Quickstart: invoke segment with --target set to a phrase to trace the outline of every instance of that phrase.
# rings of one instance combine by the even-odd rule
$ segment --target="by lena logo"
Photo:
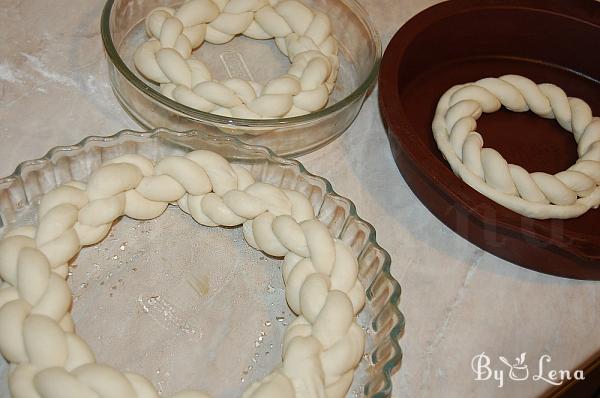
[[[537,363],[537,369],[532,368],[531,374],[528,366],[525,362],[526,358],[526,353],[521,353],[512,363],[503,356],[498,357],[499,363],[493,364],[489,356],[484,352],[474,356],[471,362],[471,367],[475,375],[475,381],[485,381],[493,379],[498,382],[498,389],[504,386],[506,378],[513,381],[522,381],[529,380],[531,375],[531,380],[544,382],[556,386],[558,386],[569,380],[585,380],[583,370],[575,370],[573,373],[569,370],[561,370],[553,369],[550,364],[551,360],[550,355],[545,354],[540,357]]]

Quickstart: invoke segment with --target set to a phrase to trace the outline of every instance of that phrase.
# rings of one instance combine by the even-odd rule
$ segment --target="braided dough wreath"
[[[83,246],[95,244],[107,235],[114,220],[123,215],[139,219],[149,219],[159,216],[170,203],[175,203],[203,226],[232,226],[243,224],[244,237],[250,245],[270,255],[284,257],[283,273],[287,303],[298,316],[287,328],[283,341],[283,363],[263,380],[250,386],[243,398],[308,398],[343,397],[347,393],[364,350],[365,334],[354,318],[366,301],[364,290],[358,278],[358,264],[347,244],[331,237],[326,225],[316,219],[311,203],[300,193],[255,181],[247,170],[210,151],[195,151],[183,156],[165,157],[155,165],[148,159],[139,155],[126,155],[107,162],[90,176],[88,184],[73,181],[44,194],[39,207],[39,225],[11,230],[0,243],[0,351],[10,364],[9,387],[14,398],[159,398],[150,381],[137,374],[121,372],[107,365],[98,364],[90,347],[75,333],[71,312],[71,292],[67,284],[68,262]],[[190,390],[177,393],[172,398],[208,398],[205,394]]]
[[[577,217],[589,210],[600,206],[600,118],[594,117],[588,104],[579,98],[567,97],[563,90],[552,84],[537,84],[524,77],[516,75],[506,75],[499,78],[484,78],[476,82],[452,87],[439,100],[432,126],[434,137],[440,150],[456,175],[473,188],[499,204],[527,217],[540,219],[555,218],[564,219]],[[483,139],[476,131],[476,121],[483,112],[489,113],[497,111],[502,105],[515,112],[524,112],[530,110],[543,118],[556,119],[563,128],[574,134],[579,157],[576,163],[566,170],[553,175],[541,172],[530,173],[518,165],[510,164],[493,148],[483,148]]]
[[[150,39],[140,46],[134,56],[135,66],[142,75],[159,84],[162,94],[185,105],[203,111],[230,117],[257,119],[299,116],[322,109],[327,103],[336,81],[339,65],[337,40],[331,35],[331,23],[328,16],[323,13],[313,11],[296,0],[188,0],[177,10],[167,7],[159,7],[150,12],[145,21],[146,31]],[[212,79],[211,71],[199,60],[191,57],[192,51],[200,46],[205,40],[214,44],[221,44],[231,41],[238,33],[256,39],[274,39],[280,51],[289,58],[291,65],[287,73],[268,82],[264,87],[257,82],[234,78],[220,82]]]

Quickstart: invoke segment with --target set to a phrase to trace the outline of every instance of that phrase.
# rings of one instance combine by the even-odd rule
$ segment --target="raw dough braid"
[[[567,97],[563,90],[552,84],[536,84],[527,78],[516,75],[506,75],[499,78],[485,78],[476,82],[452,87],[439,100],[432,127],[438,147],[457,175],[469,185],[492,200],[524,216],[541,219],[552,218],[563,219],[577,217],[592,208],[600,206],[600,118],[594,117],[588,104],[579,98]],[[563,128],[573,133],[579,157],[576,163],[566,170],[553,175],[541,172],[530,173],[518,165],[510,164],[493,148],[483,148],[483,139],[476,131],[476,120],[484,113],[496,112],[502,105],[515,112],[531,111],[544,118],[556,119]]]
[[[287,398],[344,397],[348,390],[356,367],[364,352],[365,335],[354,319],[365,303],[365,290],[358,279],[358,263],[348,245],[331,237],[326,225],[316,219],[311,202],[300,193],[255,181],[248,171],[210,151],[193,151],[184,156],[167,156],[155,164],[141,155],[125,155],[107,162],[91,175],[87,184],[75,182],[58,187],[43,196],[39,209],[39,225],[11,230],[0,242],[0,352],[11,364],[9,387],[14,398],[158,398],[158,394],[149,381],[140,375],[121,372],[109,366],[98,364],[90,347],[76,334],[70,312],[71,292],[66,281],[69,261],[85,246],[97,243],[107,235],[113,222],[123,215],[138,219],[151,219],[163,213],[169,203],[176,203],[202,225],[243,225],[244,236],[250,245],[270,255],[284,257],[283,274],[289,306],[298,316],[285,333],[282,365],[262,381],[251,386],[244,395],[245,398]],[[204,394],[194,391],[181,391],[172,398],[208,398]]]
[[[140,46],[133,57],[136,68],[147,78],[161,85],[161,94],[192,108],[229,117],[255,119],[289,117],[303,115],[324,108],[335,84],[339,67],[338,44],[331,34],[331,23],[327,15],[312,10],[295,0],[188,0],[177,10],[167,7],[159,7],[150,12],[146,19],[146,31],[150,39]],[[269,81],[264,87],[256,82],[233,78],[221,82],[214,80],[208,68],[199,60],[191,57],[192,51],[206,41],[215,44],[226,43],[239,34],[256,39],[275,39],[278,48],[292,61],[288,73]]]

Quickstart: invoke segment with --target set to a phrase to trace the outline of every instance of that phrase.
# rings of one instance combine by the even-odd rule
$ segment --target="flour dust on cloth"
[[[228,117],[255,119],[295,117],[317,111],[325,107],[336,82],[339,66],[338,43],[331,33],[331,21],[326,14],[312,10],[296,0],[188,0],[180,8],[158,7],[149,13],[145,21],[146,31],[150,39],[142,44],[134,55],[135,66],[146,78],[159,84],[163,95],[192,108]],[[291,65],[286,74],[272,79],[264,86],[254,81],[234,78],[223,81],[213,80],[211,73],[204,63],[196,58],[192,58],[192,51],[200,46],[205,40],[214,44],[224,44],[239,34],[258,40],[274,39],[280,51],[289,58]]]
[[[181,156],[166,157],[155,163],[140,155],[125,155],[107,162],[90,176],[88,183],[71,182],[44,194],[39,207],[39,225],[10,230],[0,242],[0,352],[10,364],[9,389],[15,398],[159,398],[158,393],[151,383],[141,375],[121,371],[97,362],[88,344],[76,334],[71,314],[72,295],[67,283],[68,263],[84,246],[93,245],[104,239],[115,220],[124,215],[137,219],[152,219],[162,214],[170,203],[174,203],[204,226],[234,226],[242,224],[245,240],[253,247],[270,255],[285,258],[282,268],[286,299],[291,310],[299,316],[287,327],[284,337],[282,363],[263,380],[254,384],[243,394],[243,398],[340,398],[346,395],[364,351],[365,333],[356,322],[356,316],[365,304],[365,291],[358,278],[358,264],[349,245],[332,237],[326,225],[315,217],[313,207],[307,198],[298,192],[255,181],[248,171],[213,152],[200,150]],[[172,398],[207,398],[205,394],[195,391],[181,391]]]
[[[507,75],[497,78],[485,78],[475,82],[452,87],[439,99],[432,127],[438,147],[456,175],[473,188],[499,204],[527,217],[542,219],[555,218],[564,219],[577,217],[600,205],[600,118],[594,117],[588,103],[578,98],[568,97],[562,89],[552,84],[537,84],[527,78],[516,75]],[[541,172],[530,173],[520,166],[508,163],[500,153],[491,148],[483,148],[483,137],[476,132],[477,120],[483,112],[490,113],[499,110],[502,105],[511,111],[522,112],[530,110],[540,117],[557,120],[561,127],[572,133],[577,145],[578,161],[566,170],[553,175]]]

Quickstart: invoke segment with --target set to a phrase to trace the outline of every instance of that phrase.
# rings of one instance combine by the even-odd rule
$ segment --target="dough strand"
[[[173,100],[198,110],[228,117],[256,119],[294,117],[317,111],[326,106],[336,82],[339,66],[337,41],[331,34],[331,22],[326,14],[312,10],[296,0],[189,0],[178,9],[167,7],[159,7],[151,11],[145,19],[146,34],[151,38],[142,44],[134,53],[134,63],[137,69],[144,77],[160,85],[161,93]],[[216,81],[202,61],[191,57],[193,50],[201,46],[204,41],[214,44],[224,44],[240,34],[257,40],[274,39],[280,51],[288,57],[291,63],[287,73],[268,82],[264,87],[257,82],[234,78],[223,81]]]
[[[87,185],[75,182],[58,187],[43,196],[39,206],[39,225],[11,230],[0,242],[0,352],[10,364],[9,389],[14,397],[43,398],[157,398],[158,394],[150,382],[142,376],[123,372],[97,362],[88,344],[76,335],[70,311],[72,298],[67,281],[68,262],[85,246],[96,244],[107,235],[113,222],[123,215],[140,219],[150,219],[162,215],[169,203],[176,203],[199,223],[208,226],[243,224],[244,236],[250,245],[270,255],[284,257],[283,273],[286,297],[291,308],[298,316],[285,331],[282,364],[263,380],[254,384],[243,394],[243,398],[308,398],[318,397],[341,398],[347,393],[355,370],[364,352],[365,334],[356,322],[356,316],[365,304],[365,290],[358,278],[358,263],[348,244],[332,237],[326,225],[315,217],[312,205],[306,197],[299,193],[256,181],[247,170],[210,151],[198,150],[182,156],[167,156],[156,163],[140,155],[125,155],[105,163],[90,176]],[[189,390],[176,393],[172,398],[209,398],[204,393]]]
[[[486,78],[475,82],[451,87],[439,100],[432,126],[434,137],[438,147],[456,175],[473,188],[497,203],[527,217],[541,219],[555,218],[564,219],[577,217],[600,205],[600,118],[594,117],[588,103],[578,98],[568,97],[563,90],[552,84],[538,84],[520,75],[507,75],[497,78]],[[577,162],[566,170],[553,175],[541,172],[530,173],[518,165],[510,164],[493,148],[484,148],[482,136],[476,132],[477,120],[483,113],[496,112],[502,105],[515,112],[531,111],[541,117],[556,119],[561,126],[573,134],[579,155]]]

